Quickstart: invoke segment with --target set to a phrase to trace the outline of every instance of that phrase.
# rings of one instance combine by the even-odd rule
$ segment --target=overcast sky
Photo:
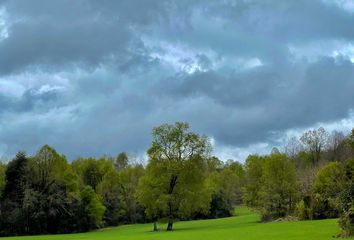
[[[189,122],[193,131],[209,136],[212,140],[215,154],[224,160],[230,158],[242,161],[248,153],[266,153],[274,146],[282,145],[285,138],[314,127],[323,126],[330,130],[335,129],[347,131],[354,126],[354,0],[348,0],[217,0],[213,1],[183,0],[99,0],[0,0],[0,156],[11,157],[20,149],[32,154],[43,144],[51,145],[70,159],[83,156],[115,155],[121,151],[142,155],[150,145],[152,128],[162,123]]]

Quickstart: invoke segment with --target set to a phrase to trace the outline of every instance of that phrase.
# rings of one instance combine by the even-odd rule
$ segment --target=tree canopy
[[[347,135],[335,131],[328,133],[321,128],[304,133],[300,138],[292,137],[284,147],[275,147],[269,154],[248,156],[244,163],[231,160],[222,160],[213,155],[210,140],[204,136],[192,131],[187,123],[178,122],[174,124],[165,124],[155,127],[152,132],[152,142],[147,152],[148,162],[138,161],[126,152],[121,152],[115,157],[105,155],[101,157],[81,157],[69,162],[66,157],[48,145],[44,145],[32,157],[20,151],[10,162],[0,164],[0,236],[34,234],[65,233],[87,231],[107,226],[150,222],[154,223],[154,230],[158,230],[158,222],[167,222],[167,230],[172,231],[175,220],[183,220],[215,218],[233,216],[235,205],[244,204],[261,214],[263,221],[270,221],[286,218],[311,219],[340,218],[339,223],[342,229],[342,236],[350,236],[354,234],[354,148],[353,141],[354,131]]]
[[[165,217],[169,220],[167,230],[172,230],[174,220],[183,217],[190,216],[193,212],[204,209],[208,210],[210,199],[208,191],[204,187],[206,178],[205,171],[207,166],[206,161],[211,149],[211,146],[207,138],[189,131],[189,127],[187,123],[177,123],[173,125],[165,124],[153,129],[153,139],[151,147],[148,151],[149,161],[147,166],[145,175],[143,176],[139,186],[138,199],[146,208],[149,215],[153,218]]]

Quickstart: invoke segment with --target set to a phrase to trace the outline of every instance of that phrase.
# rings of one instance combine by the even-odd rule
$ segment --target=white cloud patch
[[[6,21],[6,12],[5,8],[1,8],[0,6],[0,41],[2,41],[2,40],[7,38],[9,36],[8,27]]]
[[[322,1],[328,4],[334,5],[342,9],[343,9],[352,13],[354,13],[354,1],[352,0],[324,0]]]

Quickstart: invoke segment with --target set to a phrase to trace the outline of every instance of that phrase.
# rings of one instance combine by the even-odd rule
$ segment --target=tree
[[[337,217],[340,211],[339,206],[339,197],[340,193],[344,190],[346,181],[346,175],[343,167],[340,163],[336,162],[332,162],[323,167],[317,174],[313,187],[313,197],[312,202],[313,214],[315,219],[320,219],[332,217]]]
[[[207,138],[189,131],[189,125],[186,123],[177,123],[173,125],[165,124],[153,129],[153,139],[152,144],[148,152],[149,160],[146,171],[139,185],[138,199],[146,208],[146,213],[155,217],[161,215],[167,217],[168,221],[167,231],[172,231],[174,220],[180,217],[191,215],[194,211],[203,210],[207,211],[210,201],[210,193],[206,192],[204,187],[206,177],[204,171],[206,168],[206,160],[212,147]]]
[[[112,160],[104,157],[99,159],[95,159],[90,157],[85,159],[83,157],[72,162],[72,169],[73,167],[75,173],[80,176],[81,181],[81,185],[86,186],[84,185],[88,185],[90,186],[95,190],[96,188],[100,183],[103,179],[105,174],[113,170],[114,166]]]
[[[194,218],[211,218],[228,217],[233,215],[234,211],[234,206],[238,204],[242,204],[243,200],[243,189],[245,182],[245,173],[243,167],[240,163],[228,160],[222,168],[218,168],[211,172],[208,178],[208,186],[212,194],[212,199],[210,204],[209,213],[205,216],[199,214]]]
[[[101,170],[99,166],[99,162],[94,160],[95,159],[90,159],[87,163],[87,165],[83,173],[83,176],[84,184],[87,185],[91,186],[94,189],[96,189],[96,187],[102,180],[105,173],[102,171]]]
[[[84,214],[84,216],[82,220],[83,224],[86,225],[85,229],[91,229],[100,227],[103,223],[103,219],[104,213],[106,209],[102,202],[101,198],[95,192],[91,186],[86,186],[80,194],[82,207]]]
[[[243,188],[245,181],[245,171],[240,163],[229,160],[222,169],[219,173],[219,177],[215,180],[217,185],[217,189],[226,201],[230,203],[231,207],[242,203],[243,199]]]
[[[342,230],[341,234],[343,238],[344,237],[349,237],[354,235],[354,158],[349,158],[346,163],[345,167],[346,177],[348,181],[348,182],[345,187],[344,191],[341,192],[339,197],[340,209],[340,218],[339,223]]]
[[[339,223],[342,230],[341,234],[343,238],[344,237],[349,237],[354,235],[354,182],[352,181],[340,195],[340,205],[341,213]]]
[[[297,155],[302,149],[301,144],[297,138],[295,137],[291,137],[288,141],[285,146],[285,152],[288,156],[290,159],[295,160],[295,159]]]
[[[73,224],[70,220],[76,215],[76,206],[79,190],[78,176],[73,171],[71,167],[67,162],[65,156],[60,154],[53,148],[45,144],[37,153],[34,157],[30,158],[28,164],[29,168],[27,176],[27,184],[23,206],[25,213],[27,231],[31,233],[47,233],[70,232],[73,228]]]
[[[245,164],[245,172],[246,172],[245,176],[246,180],[244,197],[244,201],[248,207],[257,208],[261,205],[260,202],[261,197],[260,195],[261,189],[263,182],[262,183],[263,179],[262,180],[263,173],[264,157],[263,157],[256,155],[251,155],[247,157]]]
[[[338,161],[342,160],[342,151],[344,147],[345,144],[344,143],[345,137],[343,133],[341,132],[336,131],[332,131],[328,139],[328,140],[329,160],[334,161]]]
[[[5,176],[6,166],[0,162],[0,200],[1,200],[3,189],[4,191],[5,183]]]
[[[114,163],[116,169],[118,170],[116,171],[121,171],[128,166],[128,156],[126,152],[123,152],[119,153],[115,161],[115,165]]]
[[[105,204],[106,210],[104,216],[104,220],[108,226],[112,226],[117,225],[122,217],[126,213],[122,209],[123,202],[121,190],[121,186],[118,171],[112,170],[104,175],[102,182],[98,185],[97,190],[98,194],[101,196],[104,206]]]
[[[321,127],[316,130],[311,130],[305,133],[301,136],[300,140],[304,145],[307,150],[311,153],[312,161],[313,164],[317,164],[320,159],[321,155],[321,154],[326,147],[327,142],[328,138],[328,134],[325,130],[325,129]]]
[[[353,128],[350,135],[349,136],[347,140],[349,146],[354,150],[354,128]]]
[[[167,210],[163,208],[166,206],[166,197],[161,196],[164,189],[164,183],[152,174],[155,172],[153,167],[149,164],[148,169],[153,168],[147,172],[139,181],[138,190],[137,188],[136,196],[139,202],[143,204],[145,208],[145,212],[148,218],[153,221],[153,231],[158,231],[157,222],[159,218],[163,217],[166,211]]]
[[[121,197],[123,205],[120,212],[125,212],[120,219],[121,222],[128,223],[135,223],[139,222],[141,223],[145,221],[144,207],[137,201],[136,196],[136,192],[139,184],[139,180],[144,174],[144,167],[139,164],[137,165],[129,165],[119,172],[119,177]]]
[[[264,165],[263,164],[262,184],[260,196],[261,196],[261,202],[262,216],[263,220],[268,220],[286,216],[288,214],[293,212],[294,210],[298,192],[296,178],[296,170],[294,164],[291,162],[289,160],[285,154],[271,154],[265,158]]]
[[[74,231],[75,229],[77,210],[75,203],[76,203],[75,199],[69,196],[64,185],[58,182],[53,182],[43,191],[32,188],[26,188],[23,204],[23,210],[25,213],[25,225],[27,234],[49,233],[53,234],[58,233],[66,233]]]
[[[28,165],[28,159],[24,152],[19,152],[13,160],[9,163],[5,172],[5,184],[2,196],[0,205],[1,207],[0,211],[1,215],[0,222],[0,232],[3,231],[7,234],[13,234],[17,232],[24,232],[24,213],[22,208],[27,181]]]

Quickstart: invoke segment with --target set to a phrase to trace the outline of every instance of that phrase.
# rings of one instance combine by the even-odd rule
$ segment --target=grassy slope
[[[213,240],[217,239],[224,240],[234,239],[251,240],[275,240],[279,239],[294,240],[305,239],[317,240],[333,239],[333,236],[337,235],[339,231],[337,219],[313,221],[285,222],[263,223],[258,223],[259,216],[251,212],[244,208],[238,208],[236,212],[238,216],[230,218],[184,222],[179,222],[175,224],[175,231],[171,232],[151,232],[152,224],[128,225],[82,234],[60,235],[6,238],[1,238],[1,240],[9,239],[16,240],[50,240],[54,239],[77,240],[153,240],[196,240],[200,239],[207,240]],[[159,227],[165,227],[163,224]]]

